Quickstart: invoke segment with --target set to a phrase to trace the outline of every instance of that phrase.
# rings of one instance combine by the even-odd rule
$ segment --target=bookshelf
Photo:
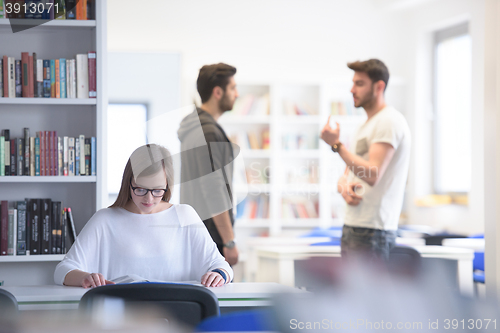
[[[37,53],[37,59],[54,59],[59,58],[74,59],[76,55],[96,50],[97,99],[18,98],[0,98],[0,109],[1,129],[9,129],[12,138],[23,137],[23,127],[29,127],[31,137],[36,131],[49,130],[57,131],[57,135],[75,137],[82,134],[86,137],[96,137],[96,176],[8,176],[0,177],[0,199],[11,202],[31,198],[49,198],[55,201],[61,201],[63,206],[72,208],[77,233],[98,209],[102,208],[107,194],[105,186],[106,164],[106,126],[107,90],[106,86],[107,40],[107,0],[97,0],[95,5],[96,11],[96,19],[87,21],[67,20],[53,20],[37,26],[39,20],[25,19],[0,19],[0,56],[5,55],[21,59],[21,52]],[[6,285],[28,285],[53,284],[53,274],[55,267],[65,255],[39,255],[15,256],[0,256],[0,279]],[[12,34],[10,21],[24,25],[34,25],[29,29]]]

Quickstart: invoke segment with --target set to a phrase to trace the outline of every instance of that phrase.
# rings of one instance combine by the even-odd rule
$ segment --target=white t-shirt
[[[172,205],[168,210],[152,214],[138,214],[132,213],[122,208],[108,208],[102,209],[95,213],[82,230],[77,239],[62,261],[57,265],[54,275],[55,283],[62,285],[66,274],[75,269],[91,273],[102,273],[106,279],[110,280],[126,275],[134,274],[149,280],[174,281],[201,281],[202,275],[216,268],[222,268],[230,274],[230,281],[233,277],[233,271],[218,250],[206,228],[194,209],[190,205]]]
[[[390,144],[394,147],[395,152],[384,174],[373,187],[354,175],[350,169],[348,177],[349,181],[361,183],[364,187],[358,192],[363,198],[357,206],[346,205],[345,225],[355,227],[361,227],[385,230],[397,230],[402,207],[409,166],[411,143],[411,134],[406,120],[403,115],[392,107],[385,107],[360,127],[354,138],[353,153],[368,161],[369,157],[369,150],[372,144],[382,142]]]

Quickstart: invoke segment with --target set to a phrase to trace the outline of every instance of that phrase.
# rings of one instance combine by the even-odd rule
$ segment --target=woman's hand
[[[116,283],[105,279],[103,275],[100,273],[91,273],[84,276],[81,283],[81,286],[85,288],[94,288],[94,287],[106,285],[110,284],[114,284]]]
[[[221,274],[220,274],[216,272],[208,272],[202,276],[201,280],[201,284],[202,284],[207,287],[219,287],[224,285],[225,283],[224,279]],[[228,276],[227,274],[226,272],[226,276]]]

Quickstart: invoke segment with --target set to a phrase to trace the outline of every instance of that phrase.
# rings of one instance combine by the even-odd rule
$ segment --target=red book
[[[50,156],[50,148],[49,143],[50,139],[49,135],[49,131],[44,131],[44,139],[45,159],[45,175],[51,175],[50,172],[50,163],[51,165]]]
[[[33,98],[34,96],[34,84],[33,75],[34,69],[33,56],[29,56],[28,67],[28,97]]]
[[[89,87],[89,98],[96,98],[97,93],[96,86],[96,52],[94,51],[89,51],[88,54],[88,67],[89,83],[88,81]]]
[[[79,20],[87,20],[87,0],[78,0],[76,6],[76,19]]]
[[[9,79],[8,72],[9,72],[8,67],[8,58],[7,56],[3,56],[3,96],[5,97],[9,97],[8,80]]]
[[[27,52],[22,52],[21,54],[21,58],[22,78],[22,97],[29,97],[29,86],[28,71],[29,57],[29,53]]]
[[[53,152],[53,161],[54,173],[52,173],[56,176],[59,175],[58,154],[58,142],[57,131],[52,131]]]
[[[55,175],[54,173],[53,154],[54,154],[53,149],[53,142],[52,131],[48,131],[48,133],[46,132],[48,134],[48,138],[49,162],[49,174],[50,176],[54,176]]]
[[[0,255],[7,255],[8,247],[8,201],[2,200],[0,206]]]

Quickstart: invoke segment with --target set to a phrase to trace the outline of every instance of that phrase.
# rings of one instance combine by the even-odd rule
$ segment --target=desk
[[[53,285],[44,285],[42,286],[4,286],[0,287],[12,293],[16,298],[18,302],[20,310],[60,310],[77,309],[80,298],[90,289],[86,289],[79,287],[73,287]],[[221,287],[213,288],[208,288],[218,297],[220,308],[243,307],[251,307],[270,306],[273,295],[280,293],[300,293],[304,291],[275,283],[232,283]]]
[[[340,246],[278,246],[274,247],[262,247],[256,249],[258,258],[258,267],[257,282],[277,282],[284,285],[291,286],[295,286],[295,268],[294,264],[295,260],[303,260],[312,257],[340,257]],[[423,258],[437,258],[453,260],[457,260],[457,277],[460,290],[463,295],[473,296],[473,274],[472,263],[474,256],[473,250],[469,249],[438,246],[412,246],[419,252]]]

